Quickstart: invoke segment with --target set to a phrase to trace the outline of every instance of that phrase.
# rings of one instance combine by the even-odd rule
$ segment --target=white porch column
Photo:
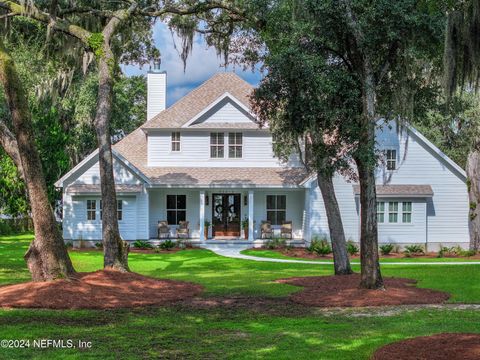
[[[255,240],[254,239],[254,194],[253,190],[249,190],[248,195],[248,215],[249,225],[248,229],[249,229],[248,239],[251,241]]]
[[[200,197],[199,201],[200,205],[200,212],[199,216],[200,226],[200,240],[202,241],[206,240],[205,237],[204,232],[205,226],[205,191],[200,191]]]

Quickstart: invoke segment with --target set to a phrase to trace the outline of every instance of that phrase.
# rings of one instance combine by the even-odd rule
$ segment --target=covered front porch
[[[297,243],[303,242],[305,230],[306,218],[305,203],[306,191],[302,188],[207,188],[203,189],[177,188],[148,188],[149,216],[149,238],[153,241],[160,241],[167,239],[187,238],[193,242],[207,243],[211,241],[216,242],[233,242],[238,243],[245,242],[263,244],[268,237],[281,238]],[[267,237],[262,231],[261,227],[263,221],[270,221],[273,233]],[[282,223],[291,222],[292,226],[291,236],[281,233]],[[188,235],[179,234],[178,228],[182,221],[188,221]],[[160,221],[168,224],[168,230],[163,229],[159,236],[158,225]]]

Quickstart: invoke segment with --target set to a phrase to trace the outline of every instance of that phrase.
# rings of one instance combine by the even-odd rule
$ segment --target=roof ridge
[[[204,81],[185,95],[179,99],[169,107],[141,125],[140,128],[146,128],[148,124],[155,121],[159,117],[175,107],[179,106],[182,102],[187,101],[196,94],[202,90],[212,82],[220,77],[227,76],[232,76],[242,81],[248,85],[253,86],[247,82],[239,76],[239,75],[232,71],[225,71],[223,72],[218,72]]]

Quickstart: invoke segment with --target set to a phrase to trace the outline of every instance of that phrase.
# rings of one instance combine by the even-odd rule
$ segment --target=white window
[[[384,223],[385,221],[385,202],[377,202],[377,222],[380,223]]]
[[[224,133],[220,133],[216,132],[217,133],[211,133],[210,136],[210,154],[211,158],[224,158]]]
[[[96,200],[87,200],[87,220],[92,221],[96,220]]]
[[[397,154],[396,150],[392,149],[388,149],[385,153],[386,157],[386,164],[387,170],[396,170],[396,166]]]
[[[172,132],[171,137],[171,150],[172,152],[176,152],[180,151],[181,148],[180,143],[181,145],[180,138],[181,140],[180,133],[180,132]]]
[[[389,223],[397,223],[398,221],[398,202],[389,202]]]
[[[243,137],[241,133],[229,133],[229,158],[242,158]]]
[[[121,200],[117,200],[117,220],[119,221],[123,220],[123,201]],[[101,221],[103,217],[102,204],[102,200],[100,200],[100,217]]]
[[[271,222],[272,225],[281,225],[286,219],[286,195],[267,195],[267,202],[266,206],[267,216],[267,220]]]
[[[412,202],[403,202],[402,205],[402,222],[405,223],[411,223],[412,221]]]

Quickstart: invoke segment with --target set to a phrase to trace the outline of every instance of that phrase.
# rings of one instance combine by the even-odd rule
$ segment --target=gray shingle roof
[[[100,193],[101,191],[100,185],[86,184],[73,184],[68,186],[66,190],[68,194],[79,194]],[[142,185],[122,184],[117,184],[115,187],[117,193],[137,193],[142,191],[143,187]]]
[[[156,128],[178,128],[184,125],[221,96],[227,92],[233,96],[245,106],[250,107],[249,98],[253,90],[252,86],[234,73],[228,72],[223,73],[218,73],[182,98],[173,105],[160,113],[145,123],[142,127],[143,129]]]
[[[307,175],[303,168],[261,168],[257,167],[253,168],[205,168],[201,167],[179,168],[166,168],[159,167],[146,169],[146,174],[151,180],[153,184],[169,186],[182,185],[213,186],[297,186]]]
[[[402,196],[431,197],[434,193],[430,185],[376,185],[376,191],[378,196],[391,196],[395,197]],[[355,195],[360,195],[360,189],[359,185],[353,185]]]

